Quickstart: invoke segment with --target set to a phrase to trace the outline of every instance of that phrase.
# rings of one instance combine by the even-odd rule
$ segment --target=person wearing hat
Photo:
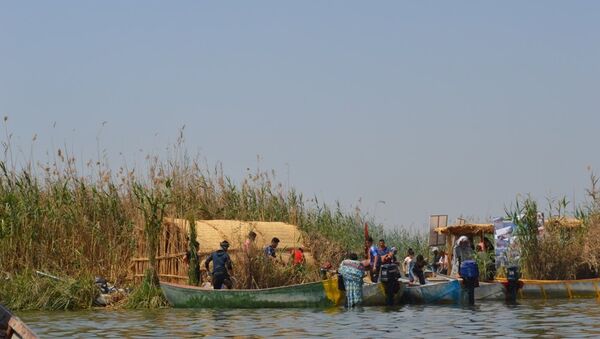
[[[207,272],[210,272],[209,267],[210,262],[213,262],[212,278],[213,288],[216,289],[221,289],[224,284],[228,289],[232,289],[232,284],[229,273],[232,269],[232,263],[227,251],[229,247],[229,244],[227,240],[223,240],[220,244],[221,249],[218,250],[210,254],[208,258],[205,261],[205,267]]]
[[[474,255],[473,248],[472,250],[470,239],[466,236],[462,236],[457,240],[453,250],[452,264],[451,271],[451,276],[458,276],[459,272],[460,264],[465,261],[473,259]]]

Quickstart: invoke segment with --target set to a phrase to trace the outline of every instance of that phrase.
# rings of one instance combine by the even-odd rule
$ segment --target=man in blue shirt
[[[379,242],[379,247],[376,248],[376,253],[373,262],[375,264],[371,264],[372,268],[372,273],[371,277],[373,282],[377,282],[378,281],[380,269],[382,264],[383,258],[385,256],[390,252],[388,248],[386,247],[384,239],[380,239]]]
[[[205,261],[205,267],[207,272],[210,272],[209,267],[210,262],[213,262],[212,281],[214,289],[221,289],[223,285],[230,289],[232,288],[232,284],[229,273],[232,269],[232,263],[230,258],[227,252],[229,245],[228,241],[224,240],[220,244],[221,249],[212,253]]]
[[[271,244],[265,248],[265,255],[270,258],[275,259],[276,259],[276,248],[277,248],[280,241],[277,237],[273,237],[271,241]]]

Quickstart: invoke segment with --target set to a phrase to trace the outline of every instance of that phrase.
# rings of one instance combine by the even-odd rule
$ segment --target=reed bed
[[[4,144],[4,159],[0,161],[0,274],[3,280],[0,289],[0,301],[15,309],[34,308],[68,308],[89,307],[93,298],[87,298],[88,292],[94,289],[92,276],[102,276],[119,286],[127,285],[130,261],[136,251],[136,234],[143,234],[153,247],[164,216],[193,219],[229,219],[259,221],[280,221],[297,225],[304,231],[305,242],[318,262],[330,261],[335,266],[347,250],[362,253],[364,216],[357,210],[352,213],[346,212],[338,205],[334,209],[313,199],[305,199],[303,195],[276,182],[274,172],[256,171],[238,183],[226,176],[220,165],[210,168],[187,155],[182,134],[167,160],[149,156],[145,174],[123,167],[111,170],[107,160],[89,161],[82,169],[76,159],[62,149],[56,150],[54,161],[47,163],[28,162],[21,166],[15,165],[9,133]],[[255,272],[251,278],[238,266],[237,276],[241,283],[257,287],[273,286],[316,279],[318,275],[318,267],[311,267],[301,270],[284,265],[268,265],[256,258]],[[372,225],[371,232],[375,238],[384,237],[390,246],[426,248],[426,235],[403,232],[385,233],[382,225]],[[164,305],[156,288],[156,275],[151,273],[127,303],[129,307]],[[45,287],[61,296],[64,290],[75,296],[84,296],[90,302],[39,302]],[[31,274],[33,270],[48,272],[77,282],[66,289],[62,284],[55,284]],[[27,289],[29,297],[23,298]]]
[[[517,228],[517,234],[520,239],[520,247],[521,255],[520,264],[524,277],[534,279],[561,280],[590,278],[597,277],[600,271],[600,244],[598,240],[600,236],[600,194],[598,188],[598,179],[592,172],[591,177],[591,184],[588,190],[588,200],[584,205],[577,208],[575,214],[578,218],[583,220],[583,225],[576,227],[567,227],[555,226],[545,227],[543,235],[538,236],[538,205],[532,197],[517,200],[513,208],[508,211],[508,216],[515,221]],[[564,217],[569,203],[565,198],[558,200],[548,199],[547,217]]]

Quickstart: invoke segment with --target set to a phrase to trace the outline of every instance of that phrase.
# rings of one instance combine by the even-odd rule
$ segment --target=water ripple
[[[121,338],[176,337],[243,337],[252,338],[273,337],[369,337],[396,338],[402,336],[421,338],[441,337],[448,338],[493,337],[596,337],[600,336],[600,306],[596,300],[529,301],[516,305],[506,305],[502,303],[489,303],[468,307],[445,305],[434,306],[422,305],[407,305],[393,308],[373,307],[348,310],[337,308],[323,310],[307,309],[210,310],[168,309],[145,311],[117,311],[101,310],[78,312],[31,312],[19,314],[21,318],[43,337],[87,338],[92,337]]]

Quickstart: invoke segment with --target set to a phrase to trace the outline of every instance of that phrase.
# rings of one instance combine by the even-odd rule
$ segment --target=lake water
[[[471,307],[443,305],[408,305],[391,308],[373,307],[351,310],[339,308],[327,309],[283,309],[223,310],[164,309],[147,311],[99,310],[80,312],[29,312],[17,314],[42,337],[196,337],[200,336],[217,337],[270,337],[274,336],[295,337],[313,337],[317,336],[336,337],[461,337],[499,336],[516,337],[600,337],[600,302],[596,300],[553,300],[549,301],[527,301],[511,306],[498,302],[489,302]]]

